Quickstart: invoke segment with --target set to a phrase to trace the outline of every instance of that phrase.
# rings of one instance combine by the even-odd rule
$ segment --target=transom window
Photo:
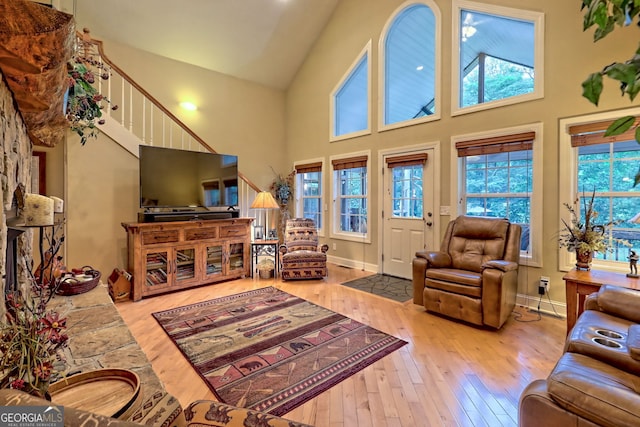
[[[332,120],[333,122],[331,139],[336,140],[351,137],[358,136],[368,132],[370,128],[369,121],[369,77],[370,71],[369,62],[370,42],[357,61],[348,72],[346,77],[339,85],[332,95],[332,105],[333,109]]]
[[[390,22],[381,44],[383,51],[384,77],[382,82],[383,106],[381,128],[400,123],[433,120],[439,118],[439,86],[438,81],[439,47],[438,43],[440,19],[438,7],[430,2],[417,2],[398,10]]]
[[[543,17],[540,13],[458,0],[454,2],[457,17],[454,30],[454,45],[458,45],[458,55],[453,55],[453,71],[459,75],[453,80],[458,83],[454,88],[453,115],[542,97],[542,69]]]

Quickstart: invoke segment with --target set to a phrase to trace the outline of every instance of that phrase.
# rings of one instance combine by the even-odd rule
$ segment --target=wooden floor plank
[[[153,318],[150,313],[267,286],[273,286],[408,341],[407,345],[371,365],[329,390],[306,402],[284,416],[289,419],[321,427],[498,426],[516,426],[518,398],[525,386],[534,379],[546,377],[562,353],[566,325],[563,319],[543,316],[536,322],[520,322],[513,315],[499,331],[479,328],[425,312],[424,308],[410,302],[400,303],[340,285],[340,283],[371,274],[361,270],[330,265],[328,277],[323,280],[283,282],[279,279],[246,278],[149,298],[136,302],[118,302],[117,308],[168,390],[184,405],[199,399],[215,399],[214,395]],[[519,319],[534,319],[538,317],[528,314]],[[517,311],[527,313],[518,307]]]

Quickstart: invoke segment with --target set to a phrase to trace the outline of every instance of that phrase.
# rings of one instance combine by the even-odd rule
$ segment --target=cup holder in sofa
[[[592,341],[600,345],[601,345],[612,348],[621,348],[622,346],[621,344],[615,341],[606,338],[600,337],[596,337],[592,338]]]
[[[623,335],[617,332],[612,331],[608,330],[595,330],[596,334],[609,338],[614,339],[624,339]]]

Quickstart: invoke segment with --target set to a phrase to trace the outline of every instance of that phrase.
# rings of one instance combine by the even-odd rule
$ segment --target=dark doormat
[[[394,300],[394,301],[403,302],[410,300],[413,296],[412,280],[381,274],[375,274],[366,277],[343,283],[342,285]]]

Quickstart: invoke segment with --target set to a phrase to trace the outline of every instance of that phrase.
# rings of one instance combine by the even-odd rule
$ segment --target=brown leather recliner
[[[439,251],[418,251],[413,261],[413,286],[414,290],[413,303],[423,305],[427,310],[478,325],[484,325],[499,329],[507,319],[515,306],[517,290],[517,279],[520,253],[521,227],[503,218],[460,216],[449,223]]]

